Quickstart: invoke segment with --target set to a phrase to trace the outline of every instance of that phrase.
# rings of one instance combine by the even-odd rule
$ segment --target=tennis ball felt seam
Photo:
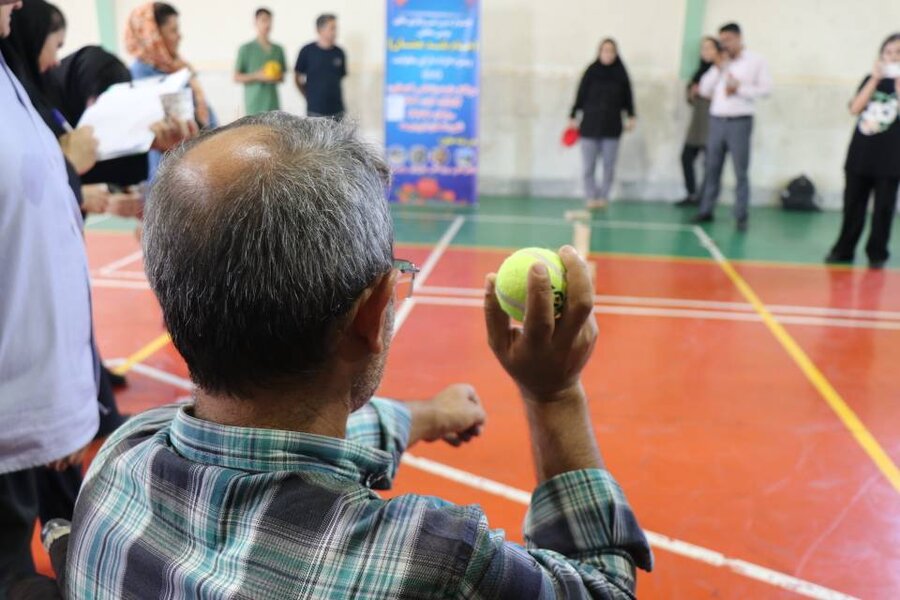
[[[498,297],[501,301],[524,313],[525,308],[524,304],[513,299],[499,290],[495,290]]]
[[[521,253],[534,258],[546,265],[551,274],[561,278],[563,277],[563,274],[557,266],[544,255],[533,251],[525,251]]]

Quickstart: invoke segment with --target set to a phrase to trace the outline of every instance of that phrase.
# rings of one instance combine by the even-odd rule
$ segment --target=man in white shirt
[[[719,30],[722,53],[717,57],[716,64],[708,70],[699,83],[701,97],[711,98],[709,131],[706,152],[706,181],[698,215],[693,220],[697,223],[711,222],[720,191],[721,177],[726,153],[731,153],[737,182],[734,214],[739,232],[747,230],[750,187],[748,175],[751,139],[756,100],[766,96],[771,92],[772,80],[768,65],[763,57],[744,48],[740,27],[735,23],[728,23]]]

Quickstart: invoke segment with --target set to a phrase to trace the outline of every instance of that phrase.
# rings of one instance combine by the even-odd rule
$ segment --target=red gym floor
[[[828,404],[808,372],[804,372],[723,266],[712,260],[598,254],[591,257],[597,265],[597,316],[602,334],[597,349],[584,374],[598,436],[608,467],[623,487],[654,546],[656,569],[638,576],[638,593],[641,598],[900,598],[900,493],[895,466],[900,460],[900,272],[728,262],[798,346],[864,430],[852,436],[853,420]],[[484,437],[459,450],[436,444],[413,447],[391,494],[415,492],[483,506],[492,522],[518,542],[528,494],[534,484],[526,426],[515,388],[494,360],[486,344],[480,296],[485,274],[497,268],[507,252],[449,244],[399,245],[395,254],[426,266],[423,284],[404,308],[380,394],[401,399],[425,398],[453,381],[474,383],[489,413]],[[137,412],[187,394],[187,367],[165,339],[160,312],[142,274],[137,242],[129,234],[91,231],[86,235],[94,284],[94,307],[100,350],[108,361],[139,358],[128,374],[130,386],[117,397],[123,412]],[[140,353],[155,340],[158,351]]]

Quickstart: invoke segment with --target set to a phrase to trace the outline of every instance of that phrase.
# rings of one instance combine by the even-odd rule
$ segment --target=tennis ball
[[[558,254],[550,250],[536,247],[520,249],[505,259],[497,273],[495,284],[495,293],[501,307],[510,317],[521,322],[524,317],[527,293],[527,282],[528,272],[534,263],[541,262],[545,264],[548,271],[553,292],[554,310],[556,318],[560,316],[565,301],[566,287],[565,274],[566,270]]]

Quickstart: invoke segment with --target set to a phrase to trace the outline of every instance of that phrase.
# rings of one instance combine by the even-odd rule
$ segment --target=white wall
[[[483,0],[482,111],[482,190],[577,195],[578,153],[560,148],[559,140],[581,71],[593,59],[598,41],[609,34],[617,39],[634,83],[639,121],[638,130],[624,138],[620,162],[618,195],[634,198],[676,198],[683,194],[678,158],[688,115],[678,74],[684,21],[684,0],[555,0]],[[762,102],[756,124],[751,172],[755,202],[771,202],[772,191],[800,172],[808,173],[833,203],[842,189],[842,162],[853,123],[846,110],[847,101],[864,73],[870,68],[882,37],[900,28],[900,3],[896,0],[866,0],[862,3],[834,0],[707,0],[705,30],[712,33],[724,22],[734,20],[742,24],[748,46],[768,57],[777,84],[772,98]],[[339,14],[339,43],[347,49],[350,75],[344,86],[348,107],[368,137],[382,139],[385,0],[182,0],[174,2],[182,14],[183,54],[199,70],[209,98],[224,122],[241,115],[242,93],[230,77],[237,46],[253,37],[252,14],[261,3],[275,12],[274,39],[284,46],[291,64],[300,46],[314,38],[314,18],[323,11]],[[66,51],[100,40],[93,0],[57,0],[70,22]],[[280,88],[283,108],[302,113],[305,105],[292,82]],[[119,47],[127,14],[140,0],[115,0]]]

